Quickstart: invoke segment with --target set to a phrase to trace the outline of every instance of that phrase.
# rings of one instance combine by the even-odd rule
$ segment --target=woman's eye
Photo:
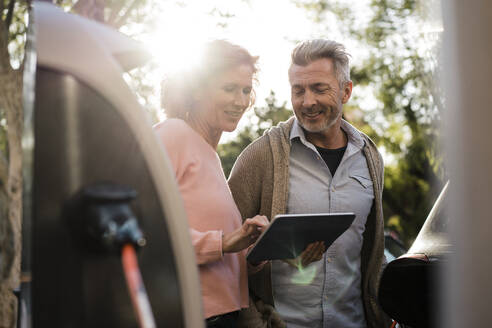
[[[230,92],[234,92],[235,91],[235,87],[233,86],[224,86],[223,89],[224,91],[230,93]]]

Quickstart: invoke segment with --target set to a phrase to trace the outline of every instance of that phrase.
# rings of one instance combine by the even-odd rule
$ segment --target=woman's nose
[[[244,108],[246,108],[249,104],[250,99],[250,95],[248,93],[247,95],[241,92],[235,96],[235,104],[236,106],[240,106]]]

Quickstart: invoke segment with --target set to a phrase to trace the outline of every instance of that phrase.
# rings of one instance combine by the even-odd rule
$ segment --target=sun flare
[[[203,43],[209,39],[209,33],[211,23],[193,9],[177,7],[167,11],[162,14],[162,18],[156,29],[152,34],[150,39],[146,44],[152,54],[157,62],[161,71],[165,74],[181,70],[197,63],[201,55]],[[191,25],[190,21],[194,22]]]
[[[164,4],[160,10],[159,19],[154,29],[145,42],[147,47],[154,57],[159,67],[160,73],[164,75],[182,70],[198,62],[203,44],[208,41],[215,39],[225,39],[245,47],[254,55],[259,55],[260,73],[258,77],[260,82],[260,86],[257,91],[257,100],[261,101],[268,96],[270,90],[276,90],[277,95],[282,99],[286,99],[290,93],[286,74],[290,59],[289,54],[292,47],[292,41],[288,38],[299,39],[309,33],[309,20],[299,15],[299,9],[292,4],[287,3],[282,6],[282,15],[278,15],[278,3],[274,2],[258,0],[243,1],[237,0],[221,0],[209,1],[189,0],[181,3]]]

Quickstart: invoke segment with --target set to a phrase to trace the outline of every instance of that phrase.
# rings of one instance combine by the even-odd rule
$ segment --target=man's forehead
[[[312,82],[316,83],[317,80],[321,80],[319,82],[330,80],[335,77],[333,68],[333,64],[331,59],[318,59],[305,66],[298,65],[292,64],[289,69],[289,81],[293,84],[301,83]]]

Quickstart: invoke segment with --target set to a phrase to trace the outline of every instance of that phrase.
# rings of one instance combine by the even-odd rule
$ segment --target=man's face
[[[331,59],[323,58],[312,62],[306,66],[292,65],[289,70],[289,79],[291,86],[291,99],[294,112],[301,126],[307,131],[313,133],[322,133],[334,127],[338,128],[340,124],[342,113],[342,107],[350,98],[352,87],[352,81],[346,82],[341,89],[335,75],[333,63]]]

